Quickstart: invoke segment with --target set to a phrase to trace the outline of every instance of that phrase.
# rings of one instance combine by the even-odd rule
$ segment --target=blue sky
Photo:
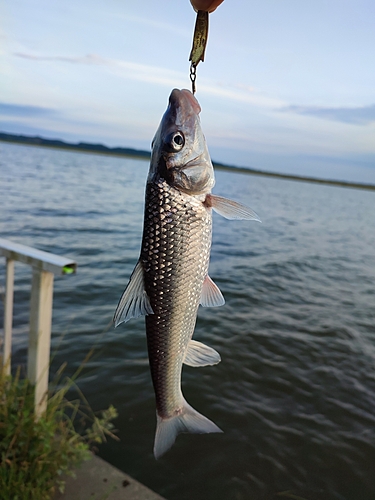
[[[371,0],[316,0],[312,2],[297,0],[226,0],[210,17],[210,30],[205,62],[198,66],[197,97],[202,107],[201,121],[212,158],[221,162],[279,172],[375,183],[375,2]],[[195,14],[188,0],[63,0],[5,0],[0,7],[1,26],[0,41],[0,130],[13,133],[35,134],[72,141],[100,142],[107,145],[148,149],[173,87],[190,89],[188,57],[190,53]]]

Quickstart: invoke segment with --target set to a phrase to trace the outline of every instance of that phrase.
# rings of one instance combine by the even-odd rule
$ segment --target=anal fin
[[[199,367],[213,365],[218,364],[221,360],[220,354],[212,348],[200,342],[194,340],[190,340],[187,349],[184,361],[183,361],[186,365],[194,367]]]

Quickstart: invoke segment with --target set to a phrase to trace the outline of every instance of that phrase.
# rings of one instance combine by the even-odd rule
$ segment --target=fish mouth
[[[171,106],[182,107],[187,108],[185,107],[191,108],[196,115],[200,114],[201,108],[197,100],[193,94],[189,90],[185,89],[180,90],[175,88],[171,93],[169,100]]]

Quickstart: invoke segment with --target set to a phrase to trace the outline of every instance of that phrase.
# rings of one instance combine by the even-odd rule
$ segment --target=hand
[[[190,0],[191,3],[195,11],[201,10],[211,12],[212,12],[225,0]]]

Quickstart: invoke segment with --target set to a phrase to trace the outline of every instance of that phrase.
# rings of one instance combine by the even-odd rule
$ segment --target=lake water
[[[183,372],[183,391],[188,402],[222,428],[224,434],[180,435],[172,449],[157,462],[152,455],[156,418],[154,398],[148,366],[143,317],[114,329],[110,324],[117,303],[138,257],[142,230],[144,188],[149,164],[142,161],[19,146],[0,143],[0,230],[5,238],[77,260],[78,275],[55,278],[52,374],[66,360],[72,374],[92,347],[96,349],[78,383],[94,410],[114,404],[120,415],[115,422],[121,442],[110,441],[99,449],[101,456],[170,500],[260,500],[280,498],[302,497],[307,500],[373,500],[375,496],[375,192],[289,181],[218,171],[215,193],[252,206],[263,222],[228,221],[215,214],[210,274],[227,299],[223,308],[200,309],[194,337],[219,350],[223,361],[217,366],[197,369],[186,367]],[[31,271],[21,264],[16,265],[13,363],[26,364],[30,279]],[[1,262],[1,282],[4,286],[4,266]]]

